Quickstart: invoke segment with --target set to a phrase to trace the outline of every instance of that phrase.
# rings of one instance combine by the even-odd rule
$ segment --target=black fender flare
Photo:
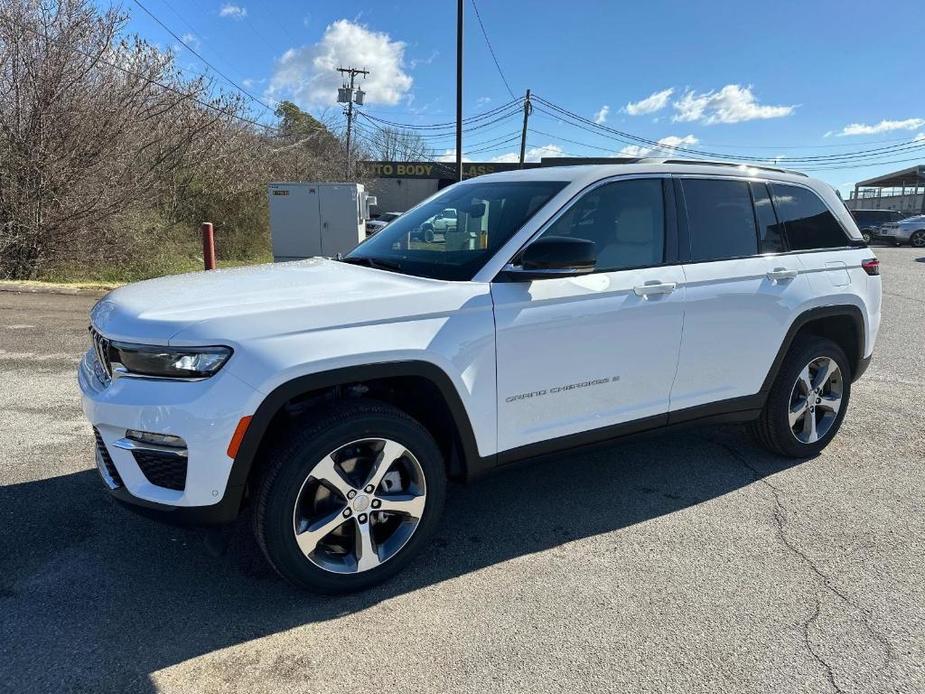
[[[759,392],[764,398],[770,390],[776,378],[782,363],[799,331],[808,324],[820,319],[838,316],[846,316],[851,318],[855,326],[857,338],[857,361],[851,364],[852,380],[856,380],[863,372],[866,367],[864,355],[866,340],[866,327],[861,309],[852,304],[844,304],[811,308],[798,315],[791,325],[784,338]]]
[[[302,394],[337,386],[382,378],[416,376],[425,378],[436,386],[444,399],[451,414],[462,446],[462,456],[467,480],[479,476],[495,465],[496,456],[480,457],[470,419],[457,389],[448,375],[438,366],[430,362],[418,360],[409,360],[350,366],[299,376],[278,386],[265,397],[253,415],[233,461],[223,502],[239,506],[258,451],[270,424],[286,403]]]

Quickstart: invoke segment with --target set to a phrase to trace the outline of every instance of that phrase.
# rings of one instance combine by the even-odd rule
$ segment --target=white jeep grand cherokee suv
[[[852,385],[868,365],[880,322],[881,286],[879,265],[831,187],[795,173],[698,162],[641,163],[626,165],[551,167],[484,176],[445,188],[339,259],[315,258],[299,262],[161,278],[120,288],[105,296],[91,311],[92,346],[78,370],[85,414],[95,428],[99,473],[115,498],[161,517],[206,523],[229,522],[248,505],[258,541],[277,572],[296,584],[328,593],[361,589],[398,572],[432,535],[441,512],[447,478],[470,480],[513,461],[690,420],[749,421],[760,443],[782,456],[811,457],[831,442],[846,412]],[[465,242],[436,246],[415,239],[421,222],[448,208],[456,209]]]

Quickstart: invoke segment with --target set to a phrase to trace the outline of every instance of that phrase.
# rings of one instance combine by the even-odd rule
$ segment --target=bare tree
[[[88,0],[5,0],[0,9],[0,276],[30,278],[45,260],[92,243],[102,251],[110,247],[103,243],[117,216],[130,208],[162,206],[169,188],[194,159],[211,156],[218,148],[213,132],[225,131],[242,104],[223,96],[211,98],[206,80],[181,80],[170,53],[164,53],[137,39],[119,39],[126,17],[112,9],[101,12]]]
[[[365,147],[368,151],[368,155],[372,158],[390,161],[415,161],[428,160],[433,157],[433,153],[419,134],[412,131],[387,126],[385,127],[377,128],[366,138]]]

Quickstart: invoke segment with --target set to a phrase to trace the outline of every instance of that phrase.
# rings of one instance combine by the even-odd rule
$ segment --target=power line
[[[702,157],[706,156],[722,159],[746,162],[785,163],[799,163],[841,161],[847,161],[903,151],[925,149],[925,141],[908,141],[898,145],[837,154],[802,157],[760,157],[745,155],[719,153],[679,146],[670,145],[628,133],[594,122],[540,97],[534,97],[539,101],[556,112],[552,112],[538,107],[542,111],[549,115],[567,119],[571,125],[601,135],[608,133],[612,138],[627,144],[638,144],[645,145],[650,149],[684,153]]]
[[[488,36],[483,22],[481,17],[475,0],[471,0],[471,3],[475,12],[477,20],[493,61],[504,84],[512,99],[516,99],[515,95],[512,90],[504,74]]]
[[[455,129],[456,125],[455,121],[421,124],[404,123],[393,121],[366,113],[363,115],[389,126],[401,128],[409,130],[434,130]],[[513,107],[513,111],[518,112],[523,98],[517,98],[499,106],[484,112],[469,117],[464,119],[462,123],[469,123],[479,121]]]
[[[183,91],[157,80],[143,75],[118,64],[107,60],[100,55],[96,55],[74,46],[73,50],[89,58],[100,62],[131,76],[142,80],[148,84],[156,85],[170,92],[191,100],[203,107],[245,123],[262,128],[268,132],[279,133],[279,129],[222,108],[199,98],[191,93]],[[51,42],[56,42],[56,38],[12,19],[6,19],[22,29]]]
[[[269,111],[275,113],[275,108],[270,106],[260,99],[249,92],[214,66],[180,37],[142,4],[139,0],[132,1],[147,14],[176,40],[189,51],[230,84],[254,102],[260,105]]]

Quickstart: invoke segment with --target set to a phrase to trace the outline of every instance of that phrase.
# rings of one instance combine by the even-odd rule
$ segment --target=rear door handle
[[[638,296],[643,296],[669,294],[673,292],[677,287],[677,283],[671,282],[667,283],[657,282],[646,283],[643,285],[634,287],[634,293]]]
[[[798,270],[792,270],[782,267],[778,267],[768,272],[767,277],[771,280],[786,280],[795,278],[798,274]]]

